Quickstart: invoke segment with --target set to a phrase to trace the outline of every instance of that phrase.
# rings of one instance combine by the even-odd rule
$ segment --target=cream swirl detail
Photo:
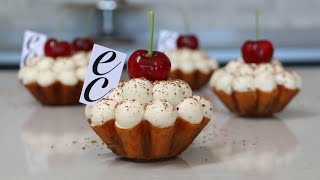
[[[153,99],[157,100],[158,99],[163,99],[175,106],[185,98],[184,96],[183,89],[178,85],[177,81],[159,81],[154,84],[153,91]]]
[[[196,70],[198,70],[204,73],[209,73],[219,68],[217,61],[214,59],[210,59],[208,55],[204,51],[200,50],[193,50],[185,48],[180,48],[182,49],[176,49],[165,53],[169,58],[171,62],[171,71],[177,70],[178,69],[185,73],[190,73]]]
[[[122,93],[123,97],[126,97],[123,99],[128,99],[137,100],[143,103],[147,103],[151,101],[152,99],[152,88],[153,86],[151,82],[144,79],[132,79],[123,85],[122,90],[123,90]]]
[[[91,108],[87,108],[87,110],[86,114],[90,114],[91,112],[91,117],[92,125],[98,125],[103,123],[107,121],[115,118],[115,109],[117,104],[115,101],[106,99],[102,99],[102,100],[98,102]]]
[[[139,101],[127,99],[122,102],[116,107],[115,112],[116,126],[120,128],[127,129],[133,127],[138,124],[143,120],[144,114],[144,105],[141,103]]]
[[[274,60],[270,63],[260,64],[248,64],[244,62],[242,58],[239,58],[230,62],[223,68],[216,71],[212,76],[210,80],[210,86],[223,91],[228,94],[230,94],[234,91],[240,92],[253,91],[257,89],[264,91],[269,92],[275,89],[279,84],[289,89],[300,89],[302,84],[302,80],[298,74],[294,72],[285,70],[279,60]]]
[[[211,102],[199,96],[192,96],[192,91],[188,84],[180,80],[176,80],[160,81],[153,83],[146,79],[140,78],[135,79],[123,83],[119,86],[111,91],[108,96],[102,99],[92,106],[87,106],[85,112],[87,118],[91,118],[92,126],[101,125],[110,120],[115,119],[115,125],[119,128],[127,129],[132,128],[138,124],[143,120],[147,120],[154,126],[161,128],[172,126],[175,122],[177,118],[181,118],[193,124],[199,124],[204,117],[211,119],[213,112],[213,108]]]
[[[49,70],[50,71],[40,71],[39,76],[40,77],[37,77],[36,81],[40,86],[45,87],[49,86],[49,85],[54,83],[56,81],[56,77],[54,73],[53,72]]]
[[[177,117],[177,113],[173,105],[172,105],[164,100],[157,100],[150,102],[146,107],[145,113],[144,117],[152,124],[155,126],[162,128],[172,126],[174,123]]]
[[[70,86],[76,85],[80,81],[84,81],[85,75],[87,70],[88,62],[89,64],[90,53],[84,52],[78,52],[73,55],[69,57],[59,57],[55,59],[48,57],[35,57],[27,61],[27,65],[21,68],[18,73],[18,79],[24,84],[38,83],[42,87],[46,87],[58,81],[59,82],[65,85]]]
[[[172,80],[176,83],[177,83],[180,88],[182,88],[183,94],[183,95],[185,98],[193,96],[192,95],[192,90],[190,86],[184,81],[183,80],[179,80],[175,79],[177,80]]]
[[[198,101],[194,98],[191,97],[184,99],[177,107],[178,116],[188,121],[193,124],[198,124],[202,121],[203,117],[202,111],[202,107],[199,101]]]
[[[195,99],[201,104],[202,108],[203,116],[207,118],[211,118],[213,115],[213,107],[212,103],[203,97],[196,95],[192,97]]]

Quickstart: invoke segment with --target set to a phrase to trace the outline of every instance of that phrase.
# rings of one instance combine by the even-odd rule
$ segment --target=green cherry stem
[[[189,26],[190,28],[188,16],[184,9],[180,7],[178,9],[180,12],[183,18],[184,28],[184,33],[187,34],[189,33]]]
[[[61,41],[62,39],[64,28],[64,22],[61,22],[59,26],[58,35],[58,41]]]
[[[154,12],[151,10],[149,10],[150,22],[150,33],[149,46],[148,50],[147,57],[152,57],[153,53],[152,48],[153,50],[153,42],[154,26]]]
[[[83,35],[82,33],[83,37],[84,37],[88,36],[89,30],[89,28],[92,22],[92,20],[95,14],[95,10],[93,7],[89,12],[87,19],[87,21],[83,29]]]
[[[257,8],[255,8],[255,24],[256,28],[255,26],[256,31],[255,29],[256,33],[256,40],[260,39],[259,38],[259,9]]]

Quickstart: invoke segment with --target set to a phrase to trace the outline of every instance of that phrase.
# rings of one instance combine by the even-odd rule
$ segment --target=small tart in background
[[[298,93],[302,85],[302,81],[300,76],[296,72],[285,70],[281,63],[279,61],[275,60],[269,63],[263,63],[259,64],[251,63],[245,63],[241,57],[228,63],[225,67],[218,70],[213,74],[210,80],[210,87],[230,111],[241,116],[270,116],[277,112],[281,112],[287,105]]]
[[[171,62],[171,69],[170,78],[175,79],[180,79],[185,81],[189,84],[192,89],[198,89],[202,87],[207,84],[212,74],[215,70],[219,68],[219,66],[216,60],[209,57],[207,53],[203,51],[198,49],[194,50],[186,48],[180,48],[166,52],[166,54],[169,58]]]
[[[187,148],[211,119],[213,114],[213,108],[211,102],[199,96],[193,96],[191,88],[186,82],[179,80],[172,80],[152,82],[143,78],[136,78],[123,83],[112,91],[108,96],[98,101],[95,105],[86,107],[85,113],[92,128],[96,133],[107,145],[115,154],[129,159],[146,161],[171,158],[179,155]],[[130,88],[132,93],[128,93]]]
[[[91,52],[85,52],[79,51],[69,57],[61,57],[53,58],[48,56],[40,57],[35,57],[27,61],[27,65],[19,69],[18,78],[20,81],[39,102],[45,105],[68,105],[79,104],[79,100],[89,61]]]

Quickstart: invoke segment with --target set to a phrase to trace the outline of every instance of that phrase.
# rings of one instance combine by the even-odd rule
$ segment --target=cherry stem
[[[154,26],[154,12],[151,10],[149,10],[150,22],[150,33],[149,46],[147,55],[148,57],[152,57],[153,53],[152,48],[153,50],[153,42]]]
[[[64,22],[61,22],[59,26],[58,35],[58,41],[61,41],[62,39],[62,37],[64,29]]]
[[[259,9],[257,8],[255,8],[255,18],[256,32],[256,40],[260,39],[259,38]]]
[[[89,36],[88,35],[89,28],[92,23],[93,16],[95,15],[95,10],[93,7],[89,12],[87,19],[87,21],[84,27],[83,32],[83,37]]]
[[[189,26],[190,28],[188,16],[186,12],[183,8],[179,7],[178,9],[180,12],[183,18],[184,28],[184,32],[185,34],[189,33]]]

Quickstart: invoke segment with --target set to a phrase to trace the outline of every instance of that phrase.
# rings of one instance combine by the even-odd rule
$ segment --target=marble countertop
[[[84,115],[84,106],[60,107],[48,107],[42,106],[35,101],[18,81],[16,71],[0,71],[0,99],[1,119],[2,123],[0,127],[0,179],[7,179],[134,179],[208,179],[231,180],[237,179],[282,180],[320,179],[320,157],[319,153],[320,145],[319,137],[320,117],[320,104],[319,83],[320,67],[305,68],[293,68],[303,77],[303,88],[299,95],[291,102],[284,112],[277,114],[273,117],[261,119],[252,119],[240,118],[228,112],[210,90],[206,87],[193,93],[208,97],[214,104],[216,111],[214,118],[196,139],[192,145],[182,154],[178,158],[166,161],[145,163],[140,163],[125,161],[117,157],[106,148],[89,126]]]

